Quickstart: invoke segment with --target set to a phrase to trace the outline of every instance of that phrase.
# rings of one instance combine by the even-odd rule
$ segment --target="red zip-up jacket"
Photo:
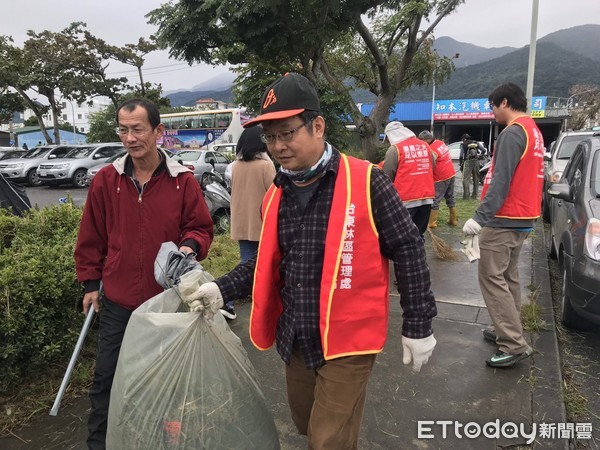
[[[81,282],[102,280],[106,298],[131,311],[147,300],[164,290],[154,279],[154,262],[162,242],[172,241],[179,246],[183,242],[190,239],[197,243],[198,251],[197,260],[206,258],[213,236],[213,223],[198,183],[188,169],[164,155],[167,170],[149,180],[140,194],[131,178],[123,172],[127,155],[97,173],[92,182],[84,209],[74,254],[77,278]]]

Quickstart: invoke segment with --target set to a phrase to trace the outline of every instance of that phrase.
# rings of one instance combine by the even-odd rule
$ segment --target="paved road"
[[[579,417],[579,422],[587,421],[593,423],[593,439],[587,442],[580,442],[580,448],[600,450],[600,325],[595,325],[584,331],[574,331],[560,326],[558,334],[560,353],[565,384],[573,386],[586,398],[588,412]],[[560,310],[562,279],[557,261],[549,258],[548,261],[551,284],[552,296],[555,310]],[[576,398],[575,403],[579,404],[584,401]]]
[[[32,205],[37,205],[42,208],[42,207],[53,204],[58,204],[60,199],[70,195],[73,199],[75,204],[82,207],[87,197],[87,189],[75,188],[69,186],[53,187],[43,186],[41,187],[27,187],[26,190]]]

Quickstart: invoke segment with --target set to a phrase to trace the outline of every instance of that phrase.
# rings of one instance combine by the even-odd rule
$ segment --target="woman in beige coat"
[[[266,146],[259,137],[263,132],[261,125],[244,129],[237,144],[237,160],[232,164],[231,211],[231,239],[239,241],[241,263],[255,256],[258,248],[262,223],[260,210],[263,198],[273,181],[276,171],[273,163],[266,152]],[[221,311],[226,318],[236,319],[233,302],[225,305]]]

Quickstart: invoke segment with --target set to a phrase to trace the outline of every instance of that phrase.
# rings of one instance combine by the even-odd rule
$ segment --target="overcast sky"
[[[12,36],[20,46],[25,39],[27,30],[32,29],[37,32],[45,30],[60,31],[74,21],[84,21],[92,33],[112,44],[136,43],[140,36],[146,37],[156,31],[155,27],[147,24],[144,15],[164,2],[160,0],[106,0],[102,1],[86,0],[29,0],[26,4],[12,0],[2,0],[2,23],[0,34]],[[532,0],[466,0],[453,15],[444,19],[437,27],[434,37],[449,36],[459,41],[486,47],[497,47],[508,46],[521,47],[529,43],[531,28]],[[147,81],[162,83],[164,90],[188,89],[210,78],[217,77],[227,71],[227,68],[202,65],[190,67],[180,61],[170,60],[166,52],[156,52],[147,56],[144,73]],[[600,0],[539,0],[538,38],[558,30],[584,24],[600,23]],[[112,75],[135,77],[135,72],[128,68],[114,65],[107,71]]]

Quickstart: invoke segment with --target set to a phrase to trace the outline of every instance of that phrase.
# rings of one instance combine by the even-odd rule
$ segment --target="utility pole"
[[[527,99],[527,113],[530,114],[533,94],[534,77],[536,53],[537,35],[537,28],[539,4],[539,0],[533,0],[530,44],[528,68],[526,95]]]

